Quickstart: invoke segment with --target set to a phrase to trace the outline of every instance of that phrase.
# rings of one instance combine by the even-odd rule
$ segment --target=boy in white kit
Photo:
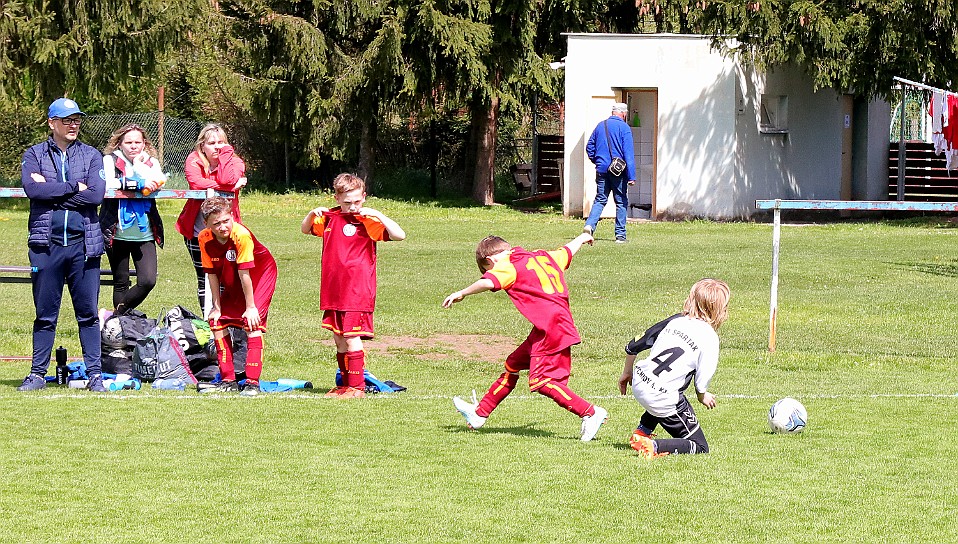
[[[619,381],[619,390],[623,395],[630,384],[635,397],[645,410],[630,440],[631,447],[648,459],[669,454],[708,453],[708,445],[692,406],[684,395],[685,389],[694,382],[698,400],[709,410],[716,405],[715,397],[708,390],[708,386],[717,369],[719,350],[719,340],[716,331],[726,319],[730,293],[728,286],[722,280],[704,279],[694,284],[684,305],[683,313],[675,315],[653,326],[641,337],[635,337],[626,347],[625,365]],[[668,439],[652,439],[652,433],[659,424],[674,438]],[[647,349],[651,350],[647,358],[636,361],[637,355]]]

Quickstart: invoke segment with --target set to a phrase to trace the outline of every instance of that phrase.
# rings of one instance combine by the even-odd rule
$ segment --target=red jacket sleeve
[[[227,145],[220,150],[218,171],[216,176],[219,187],[225,190],[234,190],[235,185],[239,179],[245,176],[245,163],[239,156],[234,154],[233,146]]]

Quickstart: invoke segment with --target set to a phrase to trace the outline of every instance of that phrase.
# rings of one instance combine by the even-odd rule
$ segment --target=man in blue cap
[[[64,285],[69,288],[79,329],[79,337],[89,381],[87,389],[99,392],[106,391],[101,377],[101,344],[97,310],[100,282],[100,262],[104,246],[96,209],[104,197],[105,183],[102,156],[98,150],[77,140],[84,114],[74,100],[59,98],[49,106],[47,123],[52,133],[48,140],[26,149],[21,162],[23,188],[30,201],[28,251],[36,316],[33,326],[33,351],[31,372],[17,389],[22,392],[43,389],[53,347]]]

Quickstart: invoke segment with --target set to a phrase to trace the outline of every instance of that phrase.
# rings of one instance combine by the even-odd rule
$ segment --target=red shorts
[[[529,370],[530,391],[534,391],[550,381],[562,384],[567,384],[571,371],[571,345],[556,353],[531,355],[531,348],[536,341],[531,334],[522,344],[507,357],[505,364],[506,370],[513,373],[523,370]]]
[[[256,331],[267,332],[267,320],[268,314],[264,314],[261,310],[260,315],[260,324],[254,329],[250,329],[247,325],[246,320],[242,317],[221,316],[218,320],[209,322],[211,331],[215,332],[224,330],[230,327],[241,328],[247,331]]]
[[[359,337],[364,340],[374,338],[373,313],[368,312],[330,310],[325,310],[323,314],[322,327],[331,331],[337,335],[345,337]]]
[[[250,332],[243,315],[246,309],[246,302],[244,293],[240,290],[235,292],[224,290],[220,295],[221,315],[217,323],[210,322],[211,331],[223,330],[228,327],[242,328]],[[257,279],[254,284],[254,303],[259,311],[260,319],[260,325],[255,329],[266,333],[266,326],[272,297],[275,291],[276,273],[265,274]]]

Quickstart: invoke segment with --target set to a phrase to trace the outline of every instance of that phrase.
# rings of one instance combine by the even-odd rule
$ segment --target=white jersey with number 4
[[[710,325],[702,320],[681,316],[670,320],[657,336],[647,358],[634,362],[632,386],[634,396],[647,411],[658,417],[667,417],[675,414],[680,397],[694,378],[696,392],[705,392],[717,368],[719,349],[718,335]]]

